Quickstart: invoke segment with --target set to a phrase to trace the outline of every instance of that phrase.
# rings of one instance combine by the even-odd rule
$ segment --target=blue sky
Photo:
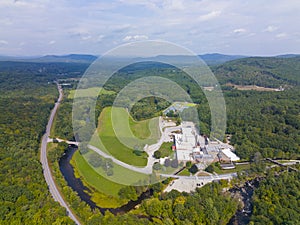
[[[94,54],[99,55],[119,45],[133,41],[150,40],[165,40],[186,47],[199,54],[217,52],[227,54],[260,55],[272,55],[290,53],[300,53],[300,0],[253,0],[249,1],[243,0],[144,0],[137,1],[133,0],[104,1],[87,0],[0,0],[0,55],[35,55],[81,53]]]

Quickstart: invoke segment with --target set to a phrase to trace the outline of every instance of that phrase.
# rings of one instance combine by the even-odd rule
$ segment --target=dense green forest
[[[261,181],[259,188],[255,190],[253,198],[253,204],[254,206],[253,213],[250,224],[257,224],[261,225],[270,224],[299,224],[300,218],[300,200],[299,202],[300,194],[300,172],[294,172],[290,173],[286,172],[279,175],[269,174],[265,180]]]
[[[268,92],[246,91],[233,91],[226,93],[227,115],[228,121],[227,132],[232,135],[231,141],[236,147],[237,154],[244,159],[248,159],[252,157],[255,152],[261,152],[264,157],[287,158],[297,158],[300,154],[300,106],[299,102],[300,98],[300,91],[299,87],[294,87],[293,89],[282,92]]]
[[[218,66],[212,67],[213,72],[217,77],[219,82],[222,84],[228,83],[244,85],[256,85],[266,87],[275,87],[277,88],[281,85],[300,85],[300,56],[297,57],[287,58],[265,57],[255,57],[245,58],[227,62],[223,64]]]
[[[158,198],[153,198],[146,201],[142,204],[142,208],[148,216],[151,216],[153,221],[159,224],[221,224],[227,224],[230,219],[234,214],[238,207],[238,200],[231,198],[230,193],[224,193],[222,184],[216,183],[211,183],[200,189],[196,189],[196,191],[190,194],[173,191],[169,193],[165,193]]]
[[[65,210],[56,202],[52,198],[48,190],[43,174],[41,165],[39,161],[39,150],[41,138],[44,132],[50,112],[58,95],[56,85],[47,83],[55,77],[45,74],[39,76],[33,73],[31,64],[26,64],[29,66],[16,66],[13,64],[0,62],[0,67],[0,119],[1,123],[0,128],[0,212],[0,224],[68,224],[72,222],[66,215]]]
[[[58,95],[56,87],[52,80],[79,77],[89,65],[77,63],[46,63],[0,62],[0,144],[0,224],[72,224],[71,220],[67,217],[64,209],[52,199],[43,176],[41,165],[39,161],[39,149],[41,137],[44,132],[48,117]],[[299,57],[286,59],[278,58],[249,58],[232,61],[212,68],[221,83],[246,84],[254,84],[269,87],[276,87],[287,84],[287,90],[280,92],[267,92],[231,90],[224,86],[224,94],[227,106],[227,133],[231,135],[231,142],[235,147],[238,155],[243,159],[252,159],[258,151],[263,157],[282,158],[300,158],[300,118]],[[160,194],[162,187],[158,187],[153,197],[143,202],[139,208],[123,215],[116,216],[108,212],[103,215],[97,210],[92,212],[69,187],[62,190],[84,224],[226,224],[237,209],[237,202],[222,192],[222,185],[213,183],[197,190],[191,194],[172,192],[168,194]],[[254,194],[254,213],[251,219],[254,224],[265,222],[260,224],[281,224],[285,222],[296,224],[299,212],[299,173],[283,174],[279,176],[269,175]],[[152,63],[127,68],[118,72],[110,79],[104,88],[117,92],[134,79],[145,76],[159,74],[180,84],[197,104],[200,120],[200,132],[209,134],[210,121],[209,108],[205,96],[186,74],[169,66],[160,66],[154,69]],[[73,139],[71,119],[72,99],[68,98],[68,92],[71,88],[64,87],[65,94],[63,102],[58,112],[53,135],[68,139]],[[148,98],[137,102],[130,114],[138,120],[155,116],[171,103],[157,98]],[[60,145],[49,156],[61,186],[66,184],[59,171],[57,161],[67,146]],[[97,101],[97,116],[104,107],[111,105],[116,94],[103,94]],[[292,200],[287,202],[285,196]]]

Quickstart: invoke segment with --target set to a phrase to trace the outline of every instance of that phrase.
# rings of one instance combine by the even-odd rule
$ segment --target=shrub
[[[186,161],[186,166],[187,168],[191,168],[192,164],[191,160],[190,162],[189,160],[187,163]]]
[[[171,161],[168,157],[164,162],[164,166],[167,167],[169,167],[171,165]]]
[[[154,152],[154,158],[158,159],[161,158],[161,152],[158,150]]]
[[[178,168],[178,163],[177,159],[173,159],[171,162],[171,167],[174,168]]]
[[[160,163],[157,162],[153,164],[153,169],[156,170],[160,170],[162,168]]]
[[[195,164],[193,165],[192,166],[189,170],[189,172],[193,173],[194,175],[197,171],[198,173],[198,168]]]
[[[210,165],[204,170],[210,173],[212,173],[216,170],[214,170],[214,166],[212,165]]]

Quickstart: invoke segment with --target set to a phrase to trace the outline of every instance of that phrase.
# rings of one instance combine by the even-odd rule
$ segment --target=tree
[[[215,170],[213,165],[212,164],[208,166],[205,170],[206,172],[213,173]]]
[[[114,169],[110,168],[109,169],[108,168],[106,172],[107,176],[111,176],[115,173],[113,173],[113,170]]]
[[[157,150],[158,151],[155,151],[153,156],[155,156],[153,157],[157,159],[161,158],[161,151]]]
[[[181,120],[180,117],[177,117],[176,122],[176,126],[179,126],[181,124]]]
[[[153,198],[155,199],[148,200],[144,206],[145,210],[147,214],[153,217],[160,217],[162,213],[162,204],[157,198]]]
[[[166,160],[165,158],[164,165],[165,167],[169,167],[171,165],[171,161],[168,157]]]
[[[198,173],[198,166],[197,168],[196,164],[193,164],[191,168],[190,167],[189,172],[193,173],[194,175],[197,171]]]
[[[253,157],[252,160],[251,166],[251,170],[254,172],[259,172],[257,173],[264,172],[265,170],[265,166],[266,168],[265,162],[264,164],[262,156],[260,152],[256,152]]]
[[[174,168],[178,168],[178,160],[177,159],[173,159],[171,162],[171,167]]]
[[[89,155],[88,161],[92,166],[97,168],[98,167],[102,166],[103,162],[102,158],[96,153],[93,152],[90,156]]]
[[[143,151],[136,149],[132,151],[134,152],[133,153],[137,156],[141,156],[143,152]]]
[[[153,164],[153,169],[156,170],[160,170],[162,167],[160,163],[157,162]]]
[[[191,168],[192,164],[192,162],[191,161],[187,161],[186,163],[186,167],[189,168]]]
[[[138,196],[134,187],[132,186],[126,186],[122,188],[121,188],[118,193],[119,197],[122,199],[126,199],[137,200]]]

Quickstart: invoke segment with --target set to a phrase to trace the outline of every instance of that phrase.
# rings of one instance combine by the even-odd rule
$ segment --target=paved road
[[[220,180],[224,179],[229,180],[237,176],[237,174],[235,173],[229,173],[227,174],[218,175],[204,176],[188,176],[168,175],[162,174],[162,176],[167,177],[172,177],[177,179],[175,180],[174,180],[166,187],[165,192],[169,192],[174,189],[183,192],[183,191],[188,192],[194,191],[197,188],[201,187],[206,184],[212,182],[216,180]]]
[[[66,208],[68,215],[75,223],[79,225],[80,223],[72,212],[60,193],[54,181],[48,164],[47,155],[47,144],[50,133],[51,127],[57,110],[61,100],[62,100],[63,95],[62,90],[62,88],[58,85],[57,84],[59,92],[59,97],[52,111],[46,128],[46,132],[42,138],[41,151],[40,162],[41,160],[44,176],[49,188],[49,190],[53,197],[55,201],[59,201],[60,205]]]
[[[145,174],[152,174],[152,165],[151,167],[147,165],[146,167],[137,167],[123,162],[108,154],[102,151],[96,147],[91,145],[88,145],[88,148],[92,150],[103,157],[111,159],[113,162],[123,167],[133,171],[139,172]]]

